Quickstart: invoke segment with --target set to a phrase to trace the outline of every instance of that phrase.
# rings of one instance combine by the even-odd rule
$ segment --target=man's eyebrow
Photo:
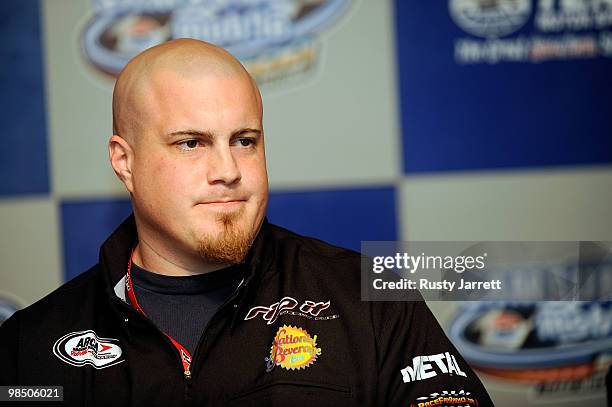
[[[169,138],[180,136],[185,136],[198,137],[207,139],[211,140],[213,139],[213,135],[211,132],[192,129],[183,129],[185,130],[181,130],[175,131],[167,134],[165,135]]]
[[[190,129],[185,129],[176,131],[167,134],[165,135],[169,138],[180,136],[187,136],[204,138],[210,140],[214,138],[213,132]],[[231,136],[232,138],[240,136],[249,133],[254,133],[258,136],[261,136],[262,130],[255,128],[243,128],[233,132]]]
[[[260,129],[254,128],[243,128],[232,133],[232,137],[236,137],[249,133],[254,133],[258,136],[261,136],[262,131]]]

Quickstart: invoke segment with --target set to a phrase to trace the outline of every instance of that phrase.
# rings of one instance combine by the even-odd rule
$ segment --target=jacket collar
[[[133,213],[111,234],[101,247],[99,257],[99,263],[104,279],[106,292],[109,297],[118,297],[125,301],[125,279],[129,260],[132,248],[137,244],[138,237]],[[243,292],[254,278],[269,270],[274,260],[275,248],[271,236],[271,226],[265,217],[263,223],[243,264],[243,280],[240,286]]]

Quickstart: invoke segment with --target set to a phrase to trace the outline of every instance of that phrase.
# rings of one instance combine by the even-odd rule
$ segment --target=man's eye
[[[252,139],[248,138],[242,138],[237,140],[240,146],[245,147],[249,147],[254,145],[255,143],[256,142]]]
[[[178,142],[179,147],[183,150],[191,150],[196,148],[197,146],[198,148],[198,140],[192,139],[188,140],[186,140],[179,143]]]

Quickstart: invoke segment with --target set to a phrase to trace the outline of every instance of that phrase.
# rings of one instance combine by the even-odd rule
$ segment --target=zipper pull
[[[185,370],[184,371],[184,376],[186,380],[186,381],[190,383],[192,378],[191,373],[189,369]]]

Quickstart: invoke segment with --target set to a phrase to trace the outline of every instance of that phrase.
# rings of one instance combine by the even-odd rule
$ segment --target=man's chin
[[[227,230],[230,229],[238,229],[239,227],[238,223],[245,211],[241,208],[236,210],[225,210],[221,211],[216,214],[216,219],[217,223]]]
[[[236,222],[240,218],[239,214],[232,212],[220,214],[217,218],[214,232],[208,231],[200,240],[198,247],[199,255],[206,261],[210,263],[221,264],[237,264],[243,262],[253,242],[255,236],[253,232],[246,231]]]

